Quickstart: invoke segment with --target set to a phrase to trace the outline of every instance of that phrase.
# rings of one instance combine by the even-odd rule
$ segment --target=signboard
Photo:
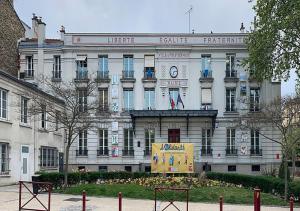
[[[193,144],[187,143],[153,143],[152,146],[151,169],[151,173],[194,173],[194,148]]]

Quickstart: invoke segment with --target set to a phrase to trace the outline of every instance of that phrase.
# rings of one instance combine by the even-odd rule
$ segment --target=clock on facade
[[[172,66],[170,69],[170,75],[172,78],[176,78],[178,75],[178,70],[176,66]]]

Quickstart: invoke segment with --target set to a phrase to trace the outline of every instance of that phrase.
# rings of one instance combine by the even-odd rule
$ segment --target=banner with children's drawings
[[[151,173],[194,173],[194,148],[193,144],[187,143],[153,143],[152,146],[151,169]]]

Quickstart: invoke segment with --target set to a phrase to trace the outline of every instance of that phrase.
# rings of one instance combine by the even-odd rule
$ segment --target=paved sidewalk
[[[69,195],[63,194],[52,194],[51,199],[51,211],[82,211],[81,207],[82,203],[80,196]],[[18,211],[18,186],[7,186],[5,187],[0,187],[0,211]],[[118,198],[94,197],[88,197],[87,206],[87,211],[118,211]],[[123,211],[154,211],[154,201],[149,200],[145,200],[123,199]],[[195,203],[189,203],[189,211],[219,211],[219,204]],[[228,205],[224,204],[224,211],[253,211],[253,206],[235,205]],[[261,211],[289,211],[289,208],[275,207],[262,207]],[[28,208],[43,208],[33,201],[29,204]],[[47,202],[48,196],[47,194],[39,195],[39,199],[43,202]],[[177,202],[174,204],[184,211],[186,204],[181,202]],[[157,211],[161,209],[168,204],[159,202]],[[22,200],[26,201],[26,200],[30,199],[30,195],[28,193],[23,195]],[[175,211],[176,209],[170,206],[166,211]],[[300,211],[300,208],[298,208],[294,211]],[[74,200],[78,201],[66,201],[64,200]]]

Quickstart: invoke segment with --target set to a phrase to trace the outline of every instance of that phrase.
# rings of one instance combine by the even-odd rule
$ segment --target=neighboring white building
[[[64,104],[59,100],[54,98],[38,89],[37,87],[29,83],[18,79],[0,70],[0,156],[0,185],[19,182],[19,180],[30,181],[32,176],[38,171],[57,171],[63,167],[63,159],[64,140],[62,131],[49,132],[46,122],[47,118],[41,119],[42,115],[30,116],[29,107],[31,102],[30,97],[33,94],[42,95],[46,101],[51,99],[53,101],[57,103],[57,109],[60,110]]]
[[[98,130],[83,131],[71,148],[70,159],[70,169],[85,168],[92,170],[105,170],[150,171],[151,142],[171,142],[194,143],[196,172],[202,171],[206,166],[208,170],[225,172],[258,173],[268,166],[280,164],[281,158],[281,149],[279,145],[264,138],[254,131],[240,130],[234,122],[243,112],[258,112],[260,102],[269,102],[280,95],[280,84],[267,81],[259,83],[251,78],[241,65],[241,61],[248,56],[245,41],[247,33],[197,34],[185,34],[161,33],[157,34],[131,33],[67,33],[61,29],[61,40],[45,39],[45,24],[33,19],[33,25],[37,27],[38,36],[22,41],[19,45],[21,66],[20,77],[37,84],[35,78],[41,76],[53,78],[53,82],[95,80],[98,84],[98,94],[100,101],[98,116]],[[279,133],[267,126],[261,128],[261,131],[276,138]],[[81,93],[83,99],[90,98]],[[42,83],[37,86],[43,87]]]

